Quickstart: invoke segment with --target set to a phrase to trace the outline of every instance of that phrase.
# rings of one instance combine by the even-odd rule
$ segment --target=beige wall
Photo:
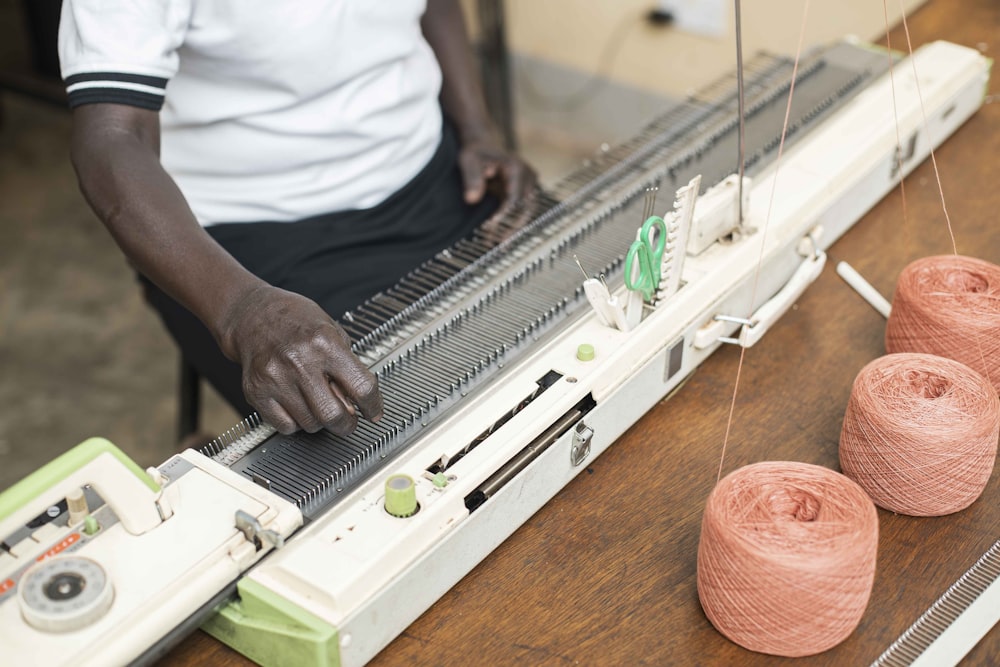
[[[506,0],[508,42],[511,49],[520,54],[590,73],[598,71],[603,51],[610,51],[612,43],[622,42],[615,59],[600,72],[617,81],[653,91],[677,95],[685,93],[735,69],[735,52],[732,16],[727,17],[728,33],[725,37],[710,38],[684,33],[670,27],[650,27],[642,18],[655,2],[651,0]],[[885,35],[883,0],[811,0],[806,24],[805,45],[823,44],[853,34],[869,41],[877,41]],[[746,0],[742,5],[744,57],[761,50],[793,55],[799,38],[804,0]],[[899,0],[886,0],[891,26],[899,21]],[[901,0],[908,13],[925,0]],[[472,16],[475,0],[463,0],[467,12]]]

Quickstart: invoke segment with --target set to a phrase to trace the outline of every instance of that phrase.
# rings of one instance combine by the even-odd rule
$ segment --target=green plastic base
[[[339,637],[337,629],[248,578],[244,578],[237,586],[240,600],[229,603],[202,625],[202,629],[247,657],[266,667],[305,667],[310,666],[339,667]]]

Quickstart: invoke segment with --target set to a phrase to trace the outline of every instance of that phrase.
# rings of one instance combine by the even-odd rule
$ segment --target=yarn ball
[[[877,505],[894,512],[916,516],[940,516],[964,509],[980,496],[991,476],[1000,435],[1000,400],[992,386],[983,376],[957,361],[927,354],[901,353],[881,357],[867,364],[856,377],[846,410],[840,440],[839,458],[843,472],[865,489]]]
[[[885,334],[886,352],[921,352],[945,357],[959,361],[987,377],[996,391],[1000,392],[1000,266],[977,258],[955,255],[924,257],[906,266],[899,277]]]
[[[750,650],[779,656],[796,657],[820,653],[842,642],[857,626],[869,601],[875,570],[879,523],[873,503],[859,486],[842,475],[824,467],[796,462],[761,462],[738,469],[721,480],[709,496],[703,518],[697,565],[697,588],[702,607],[713,626],[728,639]]]

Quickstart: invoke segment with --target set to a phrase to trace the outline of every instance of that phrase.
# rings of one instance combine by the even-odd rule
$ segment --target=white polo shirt
[[[442,120],[438,100],[441,82],[439,66],[419,27],[426,0],[63,0],[59,40],[61,65],[71,107],[99,101],[126,104],[160,111],[162,164],[176,181],[203,226],[222,222],[291,221],[333,211],[374,207],[408,182],[429,161],[439,144]]]

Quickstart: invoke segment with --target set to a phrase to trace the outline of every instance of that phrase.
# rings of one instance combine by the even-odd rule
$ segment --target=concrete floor
[[[2,98],[4,117],[0,133],[0,490],[90,436],[103,436],[117,444],[143,466],[157,464],[173,452],[176,440],[177,353],[154,313],[142,302],[133,274],[105,230],[82,199],[66,154],[70,131],[70,114],[56,107],[9,94]],[[209,391],[202,410],[205,429],[215,432],[229,428],[239,417]]]

